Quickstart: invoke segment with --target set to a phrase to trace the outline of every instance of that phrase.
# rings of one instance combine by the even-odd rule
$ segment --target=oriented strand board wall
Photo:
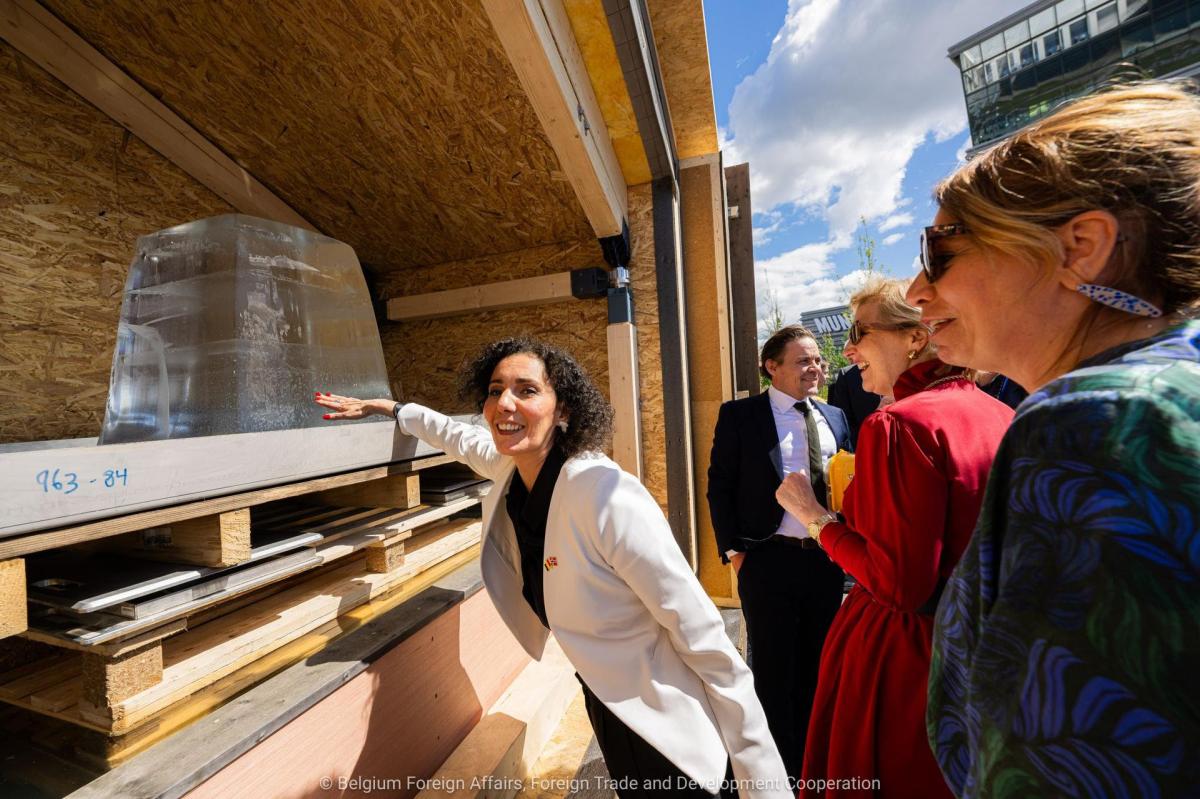
[[[179,2],[175,0],[43,0],[52,11],[327,234],[353,246],[362,262],[389,269],[447,262],[577,238],[589,232],[586,219],[479,0],[256,0],[252,2]]]
[[[137,236],[192,219],[230,212],[229,205],[126,132],[6,44],[0,41],[0,443],[96,436],[102,423],[124,283]]]
[[[665,415],[673,410],[665,407],[664,401],[654,237],[652,183],[629,188],[629,226],[632,243],[632,257],[629,265],[634,303],[634,320],[637,327],[643,458],[643,482],[666,514],[668,508]]]
[[[605,395],[609,394],[606,343],[607,307],[603,298],[590,300],[571,300],[528,308],[518,308],[411,322],[383,322],[380,330],[394,394],[400,399],[418,402],[446,412],[474,412],[478,409],[459,401],[457,394],[459,369],[486,343],[506,336],[529,335],[568,350],[582,364]],[[393,272],[381,278],[378,285],[383,298],[450,289],[548,274],[605,264],[596,238],[589,238],[468,260]]]

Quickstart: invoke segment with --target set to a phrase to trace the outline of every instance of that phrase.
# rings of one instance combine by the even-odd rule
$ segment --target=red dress
[[[847,491],[843,510],[846,522],[826,525],[820,543],[831,558],[857,581],[834,619],[824,645],[804,758],[802,797],[951,797],[927,741],[924,717],[934,617],[916,612],[931,598],[940,580],[948,576],[965,549],[979,513],[988,471],[1013,412],[963,377],[931,385],[946,368],[939,360],[917,364],[902,375],[894,388],[895,403],[868,417],[861,426],[856,453],[855,476]],[[817,789],[814,780],[845,781]]]

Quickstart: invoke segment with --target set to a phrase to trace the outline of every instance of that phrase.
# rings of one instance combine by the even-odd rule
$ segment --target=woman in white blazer
[[[531,339],[506,339],[487,346],[464,374],[464,395],[478,401],[488,428],[462,423],[420,405],[318,394],[315,401],[330,410],[326,419],[356,419],[372,414],[394,414],[402,430],[444,451],[495,483],[483,503],[482,577],[488,593],[512,633],[532,657],[539,659],[551,631],[579,674],[591,723],[620,797],[659,795],[668,784],[672,795],[739,794],[744,797],[790,797],[794,795],[753,687],[751,674],[726,635],[722,620],[686,562],[659,507],[642,484],[600,452],[611,434],[612,409],[575,360],[561,350]]]

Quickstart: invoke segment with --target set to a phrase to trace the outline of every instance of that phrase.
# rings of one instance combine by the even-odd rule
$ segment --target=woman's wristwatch
[[[821,532],[825,525],[837,520],[837,515],[827,512],[807,524],[807,529],[809,534],[819,545]]]

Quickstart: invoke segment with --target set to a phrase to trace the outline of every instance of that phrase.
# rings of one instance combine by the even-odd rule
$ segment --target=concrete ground
[[[608,773],[588,719],[581,690],[579,691],[544,749],[522,791],[518,795],[518,799],[612,799],[616,793],[605,789]],[[745,651],[744,625],[739,609],[721,609],[727,632],[741,653]]]

